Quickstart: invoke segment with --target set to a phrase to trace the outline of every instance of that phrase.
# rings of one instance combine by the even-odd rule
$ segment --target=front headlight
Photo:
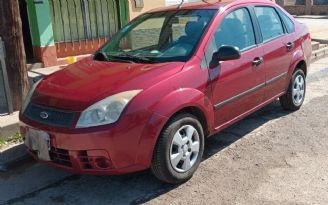
[[[40,81],[35,82],[31,87],[27,95],[26,96],[24,101],[22,105],[21,112],[22,113],[24,113],[26,109],[30,102],[31,98],[32,97],[35,90],[37,86],[42,80],[38,80]]]
[[[141,92],[141,90],[131,90],[133,91],[128,91],[117,94],[106,98],[92,105],[82,112],[80,117],[77,123],[76,128],[84,128],[98,126],[102,125],[109,124],[116,122],[119,118],[124,109],[127,105],[135,96]]]

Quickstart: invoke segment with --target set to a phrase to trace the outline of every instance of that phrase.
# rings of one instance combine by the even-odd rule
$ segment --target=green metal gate
[[[117,31],[120,26],[119,1],[115,0],[49,0],[52,17],[52,21],[54,33],[54,39],[56,43],[80,42],[84,40],[105,39]]]

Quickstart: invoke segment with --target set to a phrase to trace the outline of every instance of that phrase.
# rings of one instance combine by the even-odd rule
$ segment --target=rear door
[[[209,74],[212,91],[212,102],[215,106],[215,124],[217,129],[221,129],[226,124],[252,109],[263,102],[265,81],[265,72],[264,67],[260,60],[262,59],[263,53],[262,48],[257,46],[257,39],[255,35],[255,27],[252,20],[249,8],[245,7],[241,7],[227,11],[223,19],[214,34],[208,50],[206,52],[206,61],[210,63],[213,56],[213,52],[217,51],[222,45],[226,45],[235,46],[239,48],[241,52],[241,58],[237,60],[226,61],[222,62],[217,66],[209,68]],[[254,64],[255,61],[257,65]]]
[[[274,7],[268,6],[255,6],[254,10],[260,29],[263,41],[264,60],[266,81],[265,96],[265,100],[268,100],[280,94],[285,91],[286,87],[286,83],[288,83],[287,74],[292,58],[292,51],[294,48],[294,44],[292,34],[288,34],[287,30],[282,21],[277,11]]]

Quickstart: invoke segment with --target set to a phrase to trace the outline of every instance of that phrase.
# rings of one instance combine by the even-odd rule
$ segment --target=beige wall
[[[165,5],[165,0],[144,0],[144,7],[142,8],[135,8],[135,5],[134,0],[128,0],[129,4],[129,6],[130,20],[131,20],[143,13],[153,9],[156,8],[160,7],[164,7]]]

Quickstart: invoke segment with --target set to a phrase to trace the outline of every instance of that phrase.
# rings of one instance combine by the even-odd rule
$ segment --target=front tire
[[[287,110],[294,111],[299,110],[303,103],[305,98],[306,88],[306,81],[304,72],[300,69],[299,69],[294,72],[287,91],[284,95],[279,98],[281,104],[284,109]]]
[[[200,123],[195,116],[185,113],[174,116],[170,121],[169,121],[160,134],[153,156],[151,167],[152,173],[161,181],[174,184],[185,182],[191,178],[197,169],[201,161],[204,149],[204,135],[202,127]]]

